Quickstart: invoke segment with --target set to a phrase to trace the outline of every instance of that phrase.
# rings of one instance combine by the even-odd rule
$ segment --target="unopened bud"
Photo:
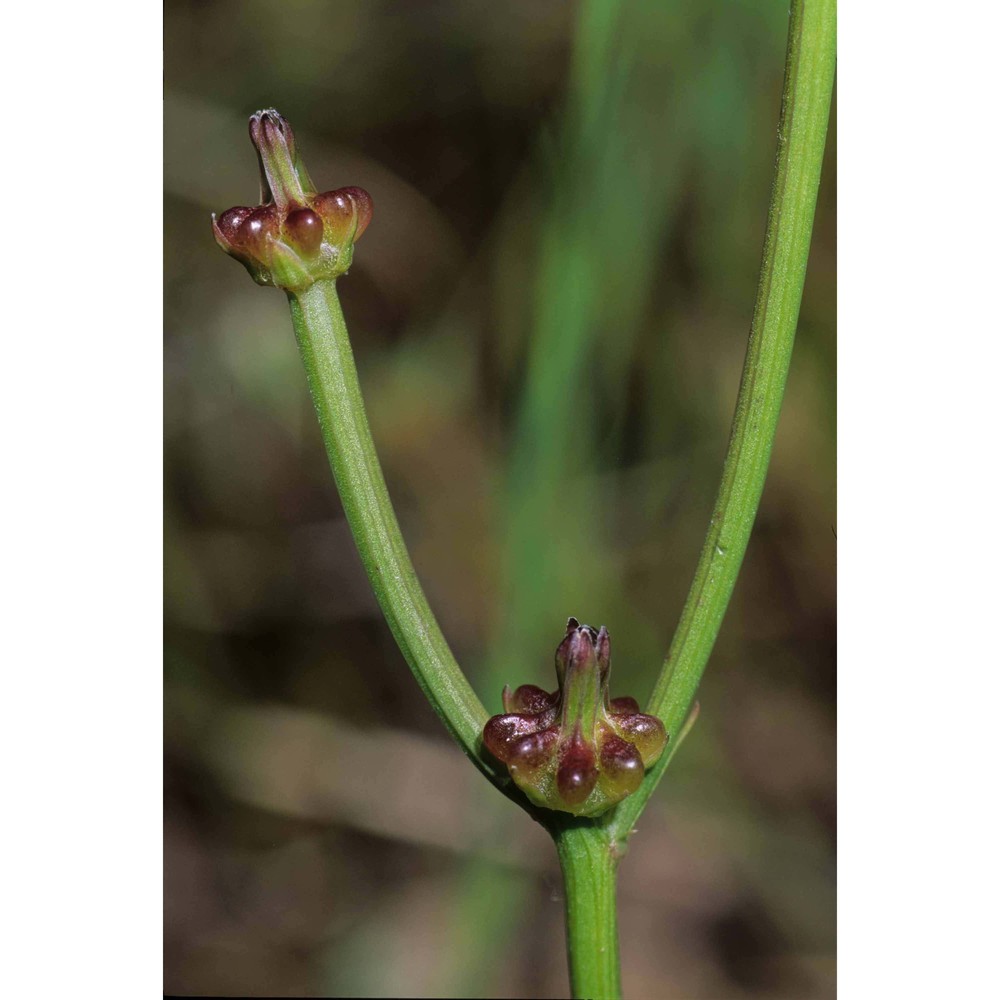
[[[359,187],[348,187],[318,194],[298,153],[290,124],[276,111],[269,108],[250,117],[250,137],[257,151],[261,177],[261,206],[233,208],[213,218],[213,231],[220,247],[243,264],[257,283],[276,286],[292,293],[303,291],[320,279],[334,279],[347,271],[353,259],[353,246],[372,220],[372,198]]]
[[[489,752],[506,765],[515,782],[535,804],[583,816],[599,815],[637,789],[645,772],[660,757],[668,738],[660,719],[640,712],[638,703],[632,697],[609,698],[610,638],[605,628],[596,630],[570,617],[565,635],[556,652],[557,690],[550,694],[533,685],[525,685],[512,692],[506,687],[503,693],[504,714],[492,717],[484,727],[483,742]]]

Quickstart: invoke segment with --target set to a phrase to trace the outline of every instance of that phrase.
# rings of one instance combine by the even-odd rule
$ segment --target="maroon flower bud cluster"
[[[533,685],[523,685],[512,693],[506,686],[503,693],[504,714],[492,717],[484,727],[483,742],[490,753],[506,765],[515,782],[535,804],[584,816],[599,815],[637,789],[645,772],[660,757],[668,738],[660,719],[640,712],[638,703],[632,697],[609,698],[610,638],[605,627],[597,630],[570,617],[565,636],[555,653],[559,688],[550,694]]]
[[[353,247],[372,219],[372,200],[363,189],[351,186],[318,194],[296,151],[294,136],[288,122],[273,109],[256,113],[250,120],[250,135],[258,154],[261,171],[261,205],[254,207],[234,207],[213,218],[213,231],[220,247],[243,264],[257,283],[276,286],[291,292],[303,291],[320,278],[336,278],[349,268],[353,255]]]

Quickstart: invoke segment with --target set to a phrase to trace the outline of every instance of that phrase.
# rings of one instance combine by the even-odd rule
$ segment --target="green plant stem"
[[[836,0],[795,0],[791,9],[777,156],[760,276],[747,353],[719,492],[695,576],[664,666],[646,710],[662,718],[669,734],[679,734],[689,712],[732,594],[750,536],[764,484],[786,382],[802,296],[834,82],[836,41]],[[620,805],[606,822],[616,837],[626,839],[680,741],[672,738],[667,751],[636,792]]]
[[[554,836],[564,882],[567,945],[572,996],[615,1000],[621,996],[620,966],[616,909],[616,878],[618,857],[606,832],[591,823],[564,826]]]
[[[289,295],[294,329],[332,470],[359,553],[387,623],[423,691],[450,732],[481,771],[499,786],[503,780],[480,755],[480,737],[488,715],[456,662],[425,597],[410,560],[389,496],[370,432],[346,326],[333,280],[319,280],[304,292]]]
[[[621,996],[615,895],[617,864],[632,827],[685,734],[696,692],[734,588],[760,501],[788,372],[807,262],[834,78],[836,18],[835,0],[794,0],[791,12],[776,167],[759,283],[746,359],[719,493],[695,577],[669,652],[647,710],[661,717],[672,737],[667,750],[636,792],[597,823],[539,816],[554,837],[565,884],[566,928],[572,990],[575,997],[617,998]],[[480,735],[488,715],[455,662],[416,578],[393,511],[367,423],[348,336],[333,281],[318,281],[305,292],[289,295],[296,334],[333,472],[361,557],[386,620],[421,687],[451,733],[483,773],[509,794],[508,782],[480,756]]]

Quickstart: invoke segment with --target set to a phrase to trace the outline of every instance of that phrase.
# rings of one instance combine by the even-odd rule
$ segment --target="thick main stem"
[[[470,758],[492,780],[498,780],[479,755],[480,736],[488,715],[454,658],[425,597],[410,560],[390,499],[369,429],[348,334],[333,280],[318,280],[304,292],[289,295],[294,328],[330,462],[348,522],[381,610],[402,652],[429,701]]]
[[[617,856],[606,833],[593,825],[564,827],[554,836],[564,881],[567,946],[572,995],[577,998],[596,998],[600,1000],[617,1000],[621,995],[620,966],[616,908]]]

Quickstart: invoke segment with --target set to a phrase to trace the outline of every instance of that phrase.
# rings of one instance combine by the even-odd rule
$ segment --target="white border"
[[[4,722],[0,735],[6,781],[4,837],[5,987],[11,996],[87,995],[132,998],[161,993],[161,374],[161,11],[157,5],[14,6],[5,14],[1,183],[4,260],[0,429],[4,475]],[[997,311],[996,13],[985,3],[939,8],[870,3],[843,5],[838,86],[840,174],[840,595],[841,997],[987,997],[997,989],[992,950],[996,920],[996,615]]]
[[[843,5],[839,50],[839,608],[840,996],[985,998],[998,991],[995,959],[998,828],[996,807],[997,611],[996,473],[1000,371],[998,343],[996,8],[981,2],[952,7],[866,3]]]
[[[162,267],[161,10],[158,4],[15,5],[4,11],[0,178],[3,260],[0,445],[3,473],[3,725],[0,729],[4,778],[3,840],[4,992],[17,997],[83,996],[135,998],[162,995],[162,677],[161,626],[162,526]]]

